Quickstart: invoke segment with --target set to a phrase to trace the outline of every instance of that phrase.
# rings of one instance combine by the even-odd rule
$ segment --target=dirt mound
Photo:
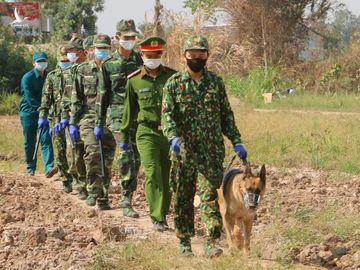
[[[60,192],[60,183],[51,182],[43,177],[8,176],[0,175],[0,229],[0,269],[71,269],[74,265],[78,269],[82,269],[90,263],[95,254],[94,247],[105,241],[123,241],[136,233],[131,231],[131,226],[124,225],[118,217],[102,213],[96,209],[88,207],[82,202],[78,202],[75,196],[67,195]]]

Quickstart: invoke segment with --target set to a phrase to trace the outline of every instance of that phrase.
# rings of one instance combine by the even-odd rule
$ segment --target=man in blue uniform
[[[33,56],[33,61],[32,61],[34,68],[24,75],[21,82],[21,95],[22,97],[20,105],[20,118],[23,129],[24,139],[24,144],[25,156],[27,164],[27,174],[32,177],[35,173],[36,167],[36,159],[33,161],[33,156],[35,149],[38,127],[39,131],[40,141],[46,177],[51,178],[57,171],[57,167],[54,167],[54,160],[53,149],[51,139],[49,132],[49,125],[46,117],[39,117],[38,109],[41,104],[42,90],[47,74],[46,68],[48,63],[47,56],[44,52],[35,52]]]

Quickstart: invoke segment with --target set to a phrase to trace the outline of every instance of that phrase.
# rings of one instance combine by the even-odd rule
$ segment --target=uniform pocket
[[[204,99],[204,104],[207,111],[210,111],[219,110],[219,101],[218,92],[215,90],[210,90],[205,94]]]
[[[97,89],[97,78],[94,76],[84,76],[83,82],[84,88],[84,95],[87,96],[93,96],[97,94],[96,87]]]

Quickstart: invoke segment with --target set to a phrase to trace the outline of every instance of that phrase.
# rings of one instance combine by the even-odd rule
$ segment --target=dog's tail
[[[223,184],[222,182],[223,188],[223,194],[224,198],[225,198],[229,184],[236,175],[239,174],[243,173],[243,171],[239,169],[234,168],[229,170],[224,173]]]

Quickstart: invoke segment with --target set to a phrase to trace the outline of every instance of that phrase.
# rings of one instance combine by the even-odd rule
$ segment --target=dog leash
[[[228,171],[236,158],[238,155],[239,154],[234,154],[229,163],[228,166],[227,166],[225,171]],[[249,163],[248,162],[246,158],[242,159],[241,159],[243,163],[244,167],[245,166]]]

